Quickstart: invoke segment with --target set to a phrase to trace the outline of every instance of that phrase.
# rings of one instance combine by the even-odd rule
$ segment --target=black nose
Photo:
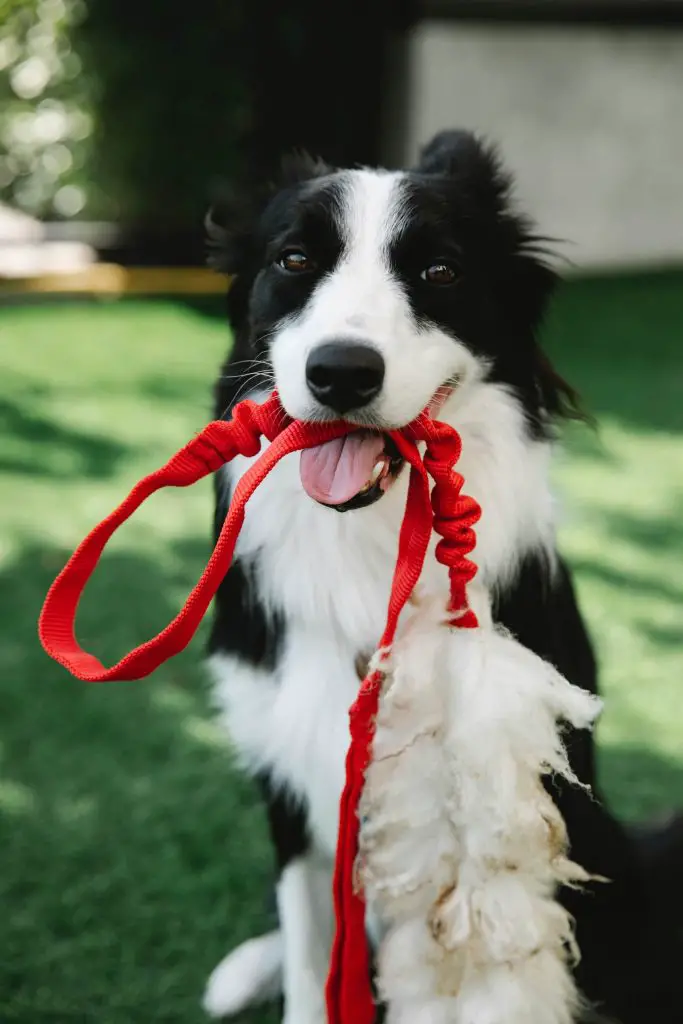
[[[320,345],[311,352],[306,363],[306,376],[309,389],[319,402],[341,414],[367,405],[381,390],[385,372],[384,359],[375,349],[367,345],[350,342],[339,341]]]

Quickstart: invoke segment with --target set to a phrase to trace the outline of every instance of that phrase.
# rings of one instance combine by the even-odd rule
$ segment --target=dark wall
[[[92,169],[102,198],[103,216],[124,222],[125,243],[102,255],[130,262],[197,263],[203,259],[200,220],[220,179],[245,183],[272,173],[283,151],[299,146],[343,164],[379,162],[382,125],[382,94],[388,41],[408,25],[412,0],[349,0],[343,5],[303,0],[293,6],[268,0],[134,0],[89,0],[87,17],[79,31],[79,47],[98,78],[97,125]]]

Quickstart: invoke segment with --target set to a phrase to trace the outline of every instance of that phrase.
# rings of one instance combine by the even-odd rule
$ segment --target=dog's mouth
[[[386,434],[361,430],[301,452],[300,467],[301,479],[305,492],[319,503],[341,512],[367,507],[380,499],[398,476],[404,463],[393,440]]]
[[[301,452],[300,467],[301,482],[306,493],[319,503],[341,512],[363,508],[373,504],[383,496],[399,476],[405,461],[400,454],[395,443],[388,434],[376,431],[360,430]],[[434,394],[428,410],[435,418],[460,380],[455,376]]]

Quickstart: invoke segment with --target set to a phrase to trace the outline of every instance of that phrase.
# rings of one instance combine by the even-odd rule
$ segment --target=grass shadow
[[[572,569],[588,579],[605,583],[616,588],[629,588],[637,592],[644,597],[660,598],[672,603],[680,602],[683,596],[682,589],[663,580],[642,579],[642,577],[634,578],[633,573],[628,570],[621,570],[613,566],[608,566],[594,559],[585,558],[574,556],[571,561]]]
[[[625,513],[618,513],[610,512],[609,517],[609,527],[639,547],[653,549],[657,551],[669,551],[673,549],[683,552],[683,524],[680,511],[672,509],[668,515],[658,512],[656,516],[646,517],[636,517]]]
[[[225,295],[189,296],[175,296],[177,304],[200,316],[212,319],[217,319],[225,323],[227,333],[227,302],[228,284],[226,280]]]
[[[610,803],[614,803],[619,816],[635,822],[646,820],[683,809],[683,761],[674,761],[642,745],[612,744],[601,746],[598,753],[599,773],[609,779]]]
[[[89,477],[95,479],[105,479],[114,475],[121,460],[130,451],[126,446],[113,439],[68,427],[52,418],[47,418],[35,412],[26,411],[26,402],[4,397],[0,399],[0,434],[6,439],[3,452],[0,456],[0,473],[4,472],[56,479]],[[16,452],[11,451],[17,445]]]
[[[683,360],[682,356],[683,322],[683,271],[673,270],[668,272],[623,274],[575,280],[561,287],[552,306],[544,334],[548,348],[560,370],[582,394],[588,412],[600,419],[604,415],[612,416],[639,430],[683,433]]]

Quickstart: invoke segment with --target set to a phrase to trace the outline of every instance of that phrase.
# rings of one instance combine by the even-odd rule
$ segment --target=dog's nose
[[[380,391],[384,380],[385,366],[382,356],[371,346],[352,342],[336,341],[320,345],[311,352],[306,363],[306,376],[309,389],[316,399],[324,405],[341,414],[367,405]]]

